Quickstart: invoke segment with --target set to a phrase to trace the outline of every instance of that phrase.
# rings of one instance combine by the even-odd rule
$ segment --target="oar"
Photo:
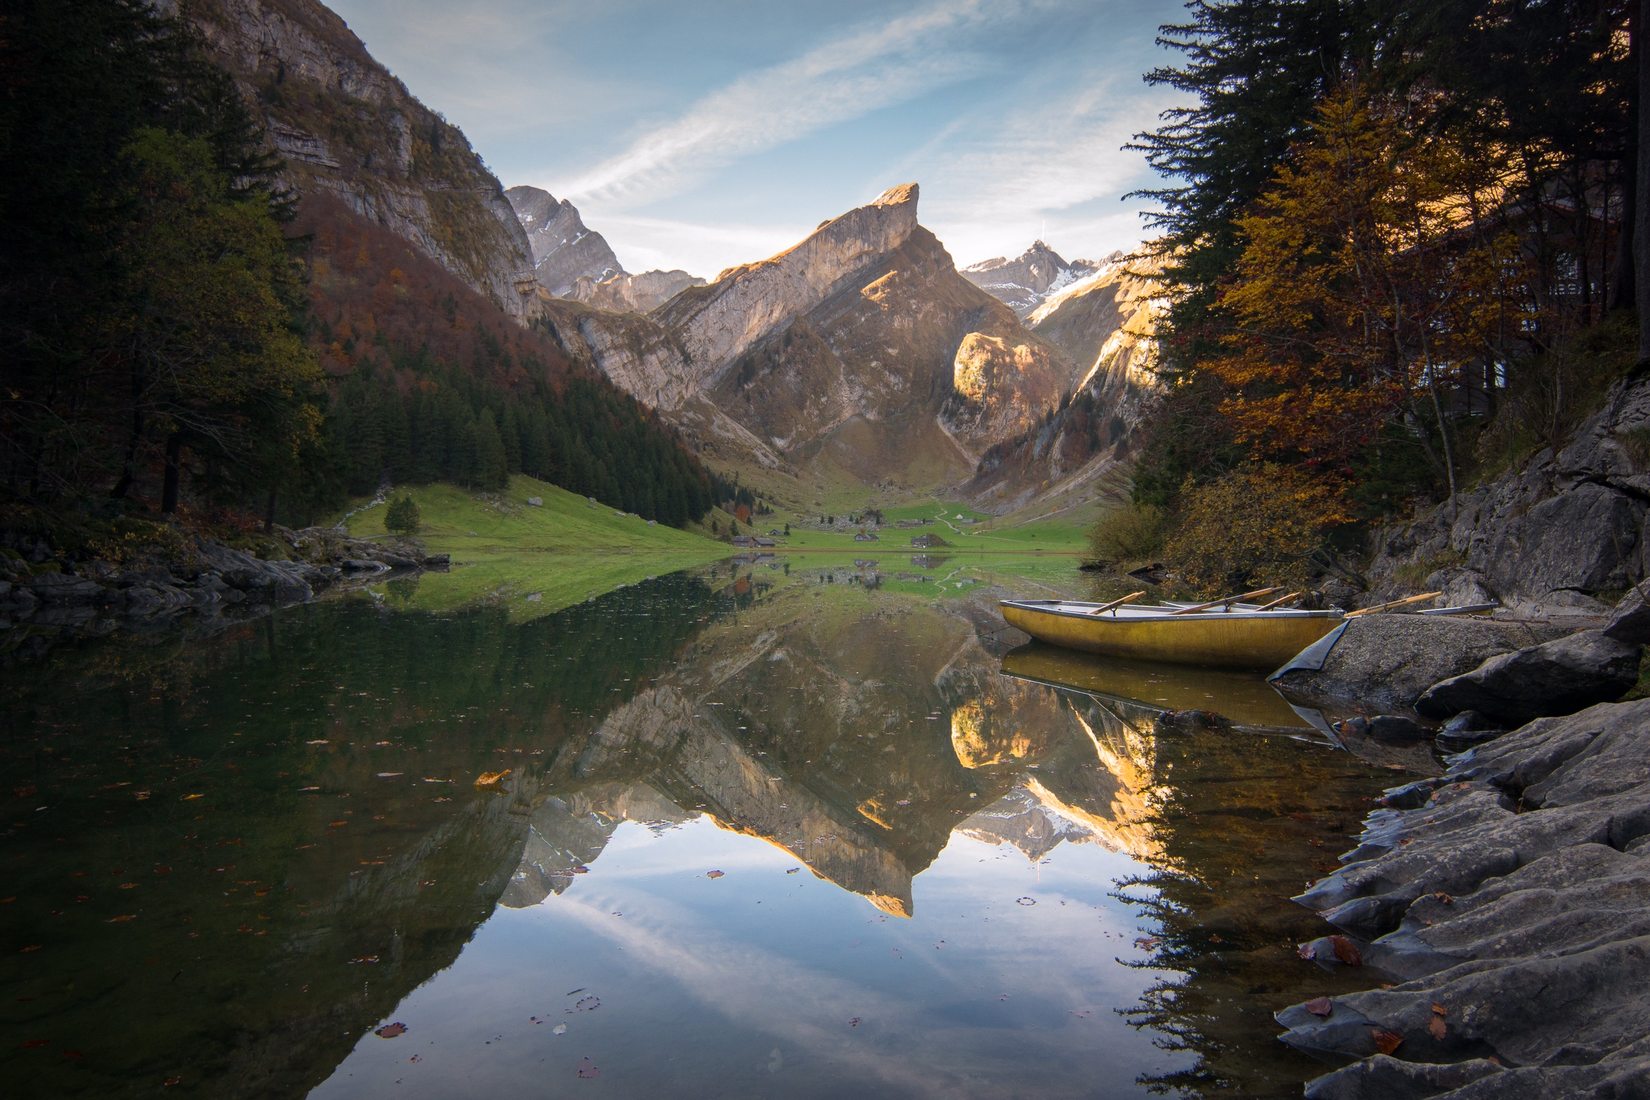
[[[1268,595],[1280,591],[1281,586],[1273,586],[1252,591],[1178,609],[1170,614],[1175,615],[1183,615],[1205,610],[1222,605],[1228,605],[1245,600]]]
[[[1263,611],[1294,600],[1299,598],[1302,594],[1300,591],[1289,593],[1285,595],[1260,606],[1256,610]]]
[[[1442,591],[1431,591],[1357,610],[1347,613],[1344,617],[1348,619],[1385,611],[1426,600],[1433,599],[1441,595]]]
[[[1124,604],[1130,603],[1146,594],[1144,590],[1132,593],[1091,610],[1090,615],[1098,615]]]

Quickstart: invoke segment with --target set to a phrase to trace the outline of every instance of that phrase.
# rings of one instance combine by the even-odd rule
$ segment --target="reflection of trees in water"
[[[13,800],[0,809],[0,873],[16,900],[0,909],[0,939],[42,946],[2,968],[5,1032],[30,1032],[0,1051],[0,1076],[16,1096],[148,1094],[160,1065],[212,1095],[299,1095],[326,1077],[364,1031],[460,952],[506,890],[520,862],[530,781],[507,797],[476,792],[470,782],[481,769],[524,764],[581,739],[644,681],[665,672],[686,641],[725,611],[727,602],[696,580],[670,576],[516,627],[497,608],[445,615],[386,615],[366,600],[325,601],[240,625],[209,639],[57,651],[49,668],[4,683],[10,735],[0,743],[0,771],[35,788],[27,808]]]
[[[1125,784],[1136,793],[1137,829],[1151,839],[1132,849],[1152,870],[1119,883],[1117,895],[1137,907],[1149,932],[1150,956],[1135,966],[1169,973],[1145,992],[1139,1004],[1122,1012],[1133,1024],[1153,1031],[1161,1048],[1197,1056],[1191,1067],[1141,1079],[1154,1092],[1190,1091],[1200,1095],[1244,1097],[1294,1094],[1322,1066],[1279,1047],[1270,1013],[1291,1002],[1368,983],[1325,973],[1296,956],[1295,944],[1324,933],[1319,918],[1286,900],[1333,862],[1333,853],[1347,846],[1338,839],[1355,829],[1371,798],[1387,781],[1351,755],[1289,736],[1255,732],[1098,700],[1073,706],[1102,741],[1125,749],[1135,775]]]

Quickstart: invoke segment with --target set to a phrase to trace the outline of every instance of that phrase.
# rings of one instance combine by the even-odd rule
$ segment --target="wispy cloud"
[[[1047,4],[1047,0],[941,0],[916,12],[835,37],[793,59],[744,76],[696,101],[679,117],[642,133],[629,147],[563,186],[575,202],[594,200],[633,205],[668,196],[737,159],[783,145],[831,125],[853,119],[980,73],[990,65],[987,55],[968,48],[969,34],[1013,20]]]
[[[979,129],[924,149],[901,163],[895,172],[939,181],[925,192],[926,222],[934,227],[961,264],[976,261],[991,252],[1018,251],[1048,226],[1066,237],[1094,241],[1083,246],[1100,252],[1135,244],[1142,229],[1134,206],[1114,214],[1101,209],[1151,178],[1142,156],[1122,149],[1135,133],[1154,125],[1159,111],[1173,102],[1165,93],[1145,93],[1120,87],[1118,79],[1101,79],[994,120]],[[1107,239],[1092,240],[1097,230]]]

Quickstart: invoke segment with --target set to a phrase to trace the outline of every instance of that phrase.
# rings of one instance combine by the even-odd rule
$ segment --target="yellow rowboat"
[[[1118,657],[1185,664],[1270,670],[1278,667],[1332,631],[1346,616],[1345,611],[1260,608],[1233,603],[1207,609],[1167,606],[1112,605],[1058,600],[1005,600],[1000,604],[1005,621],[1036,639],[1066,648]]]

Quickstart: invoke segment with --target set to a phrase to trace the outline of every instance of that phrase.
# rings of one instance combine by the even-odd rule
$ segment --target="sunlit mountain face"
[[[808,569],[739,564],[659,578],[527,622],[498,606],[446,612],[442,577],[280,614],[198,643],[60,651],[53,677],[0,682],[23,738],[6,741],[5,869],[4,1072],[28,1096],[144,1094],[172,1079],[212,1095],[443,1095],[599,1075],[622,1094],[951,1095],[1085,1095],[1224,1081],[1241,1096],[1293,1089],[1316,1070],[1274,1043],[1263,1010],[1335,984],[1294,957],[1293,943],[1321,933],[1312,916],[1283,900],[1320,867],[1390,773],[1333,749],[1280,703],[1242,697],[1247,687],[1006,650],[984,589],[949,596],[916,571],[895,580],[866,562]],[[1212,716],[1229,697],[1237,723]]]

